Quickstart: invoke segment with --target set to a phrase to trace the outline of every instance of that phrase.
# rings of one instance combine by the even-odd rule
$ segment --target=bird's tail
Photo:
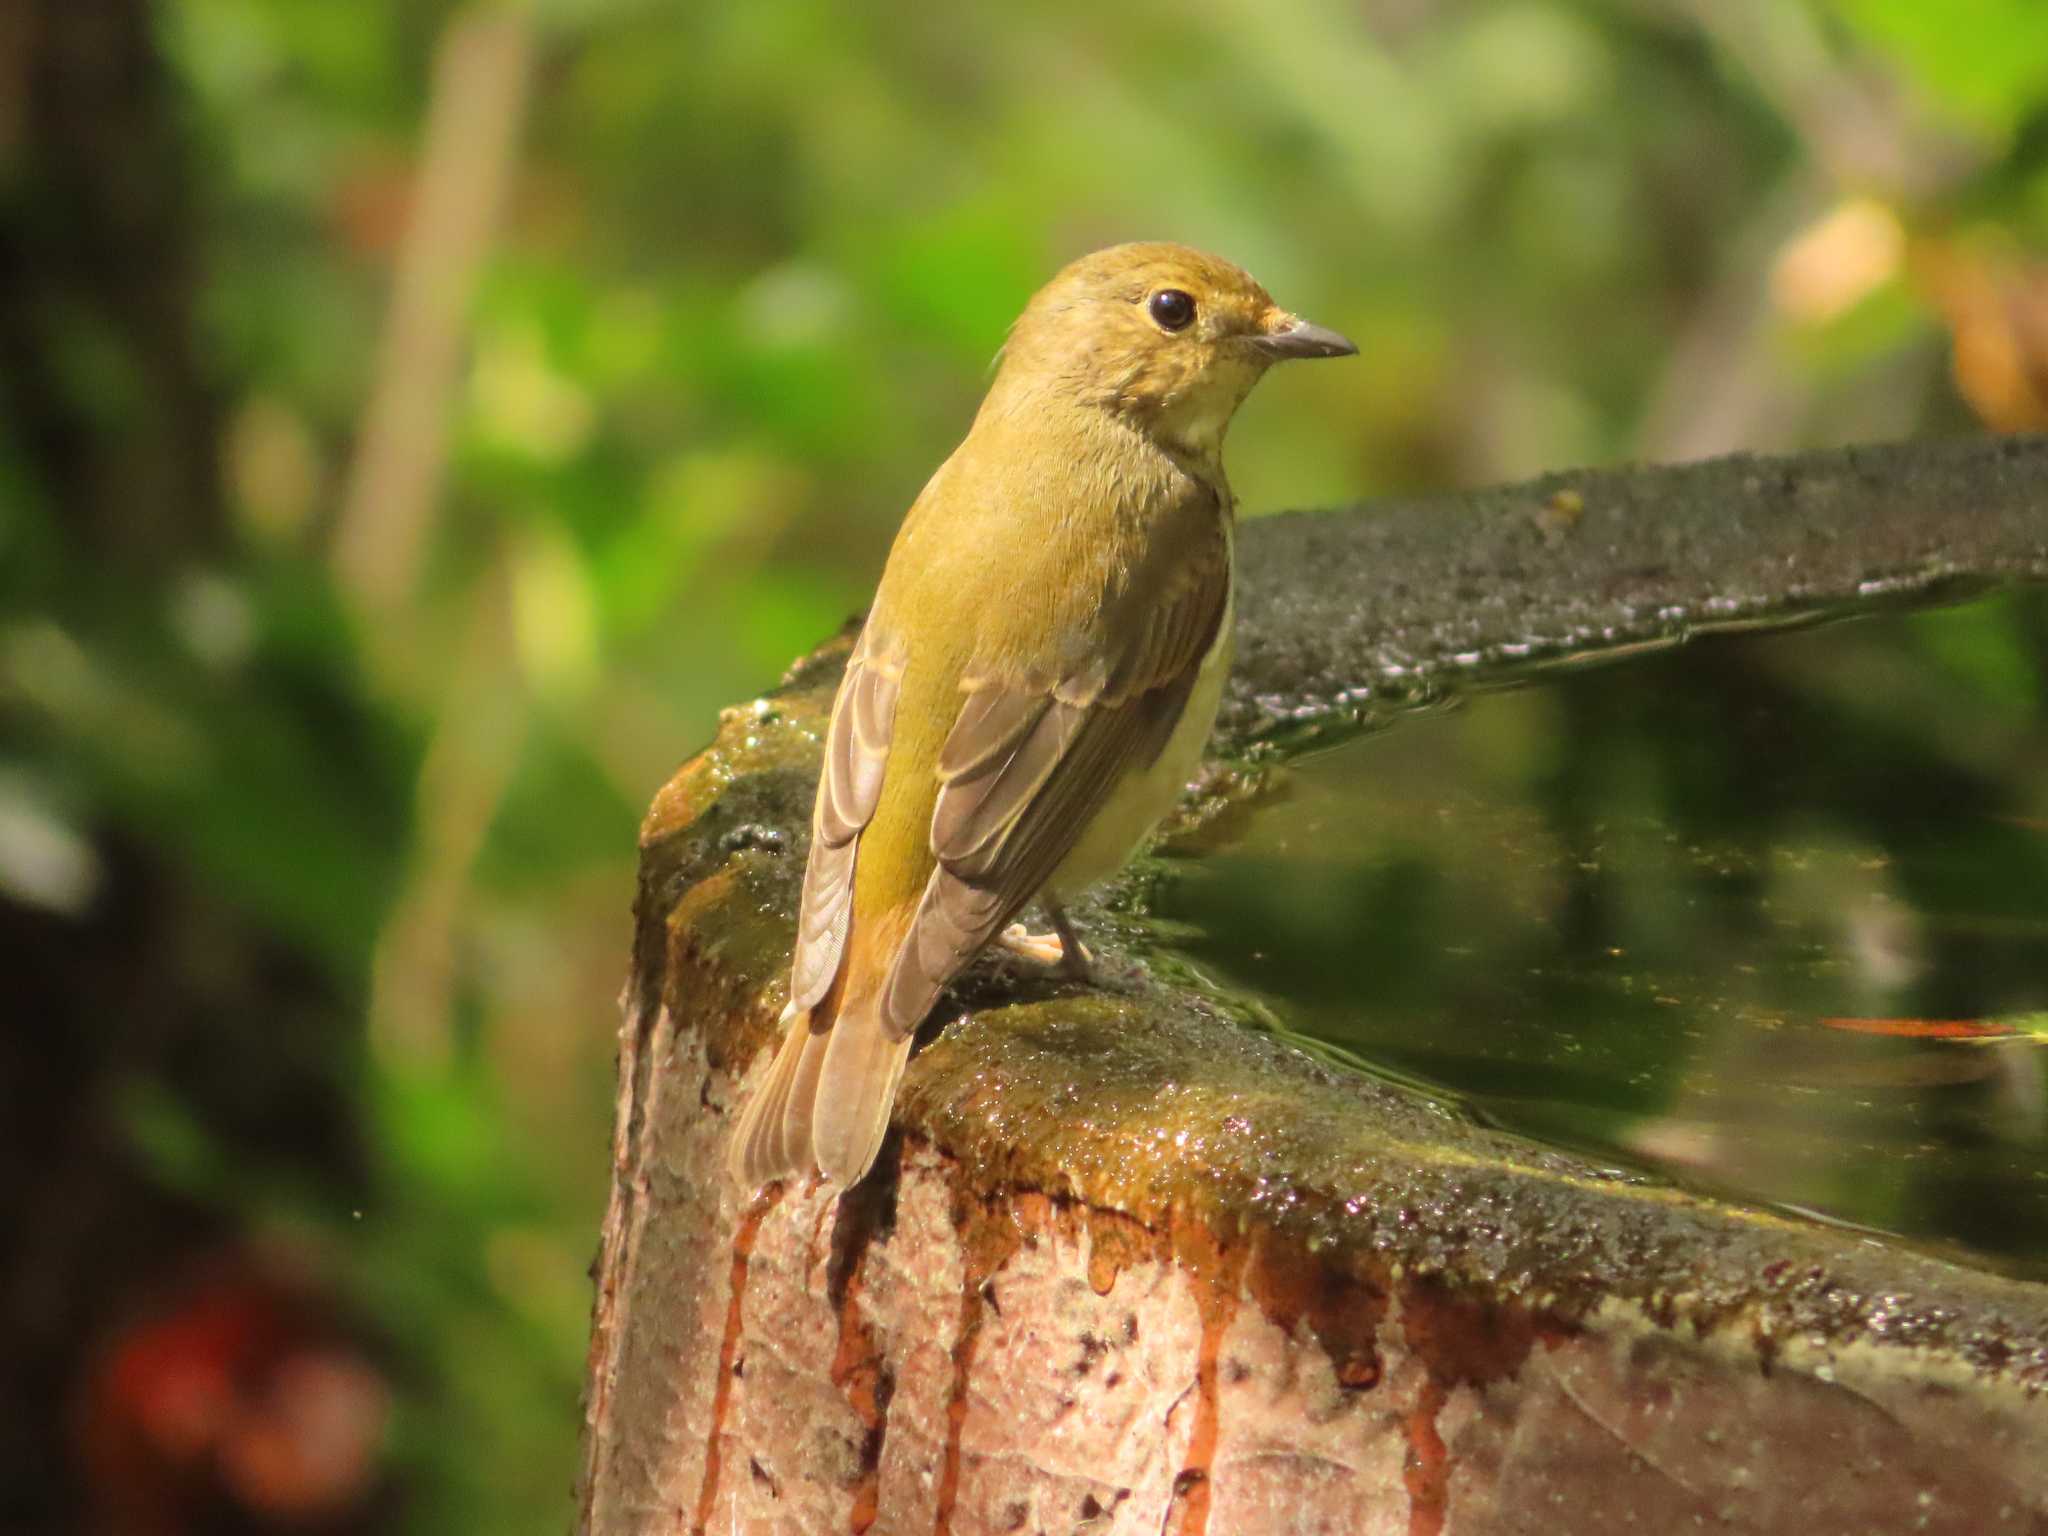
[[[789,1009],[783,1015],[784,1034],[767,1076],[745,1106],[732,1138],[729,1167],[736,1182],[748,1192],[771,1180],[810,1170],[811,1109],[829,1035],[829,1021],[824,1032],[813,1032],[811,1024],[819,1009]]]
[[[811,1120],[811,1152],[818,1168],[830,1181],[847,1187],[861,1179],[873,1165],[889,1126],[893,1104],[914,1038],[910,1035],[894,1036],[883,1023],[879,995],[860,998],[843,1010],[830,1032],[817,1078]]]
[[[732,1143],[731,1168],[736,1182],[749,1191],[772,1179],[809,1173],[814,1167],[833,1183],[849,1187],[869,1171],[886,1134],[895,1095],[912,1045],[911,1037],[894,1038],[882,1022],[878,986],[846,1002],[838,983],[813,1009],[784,1011],[785,1033],[768,1074],[743,1111]]]

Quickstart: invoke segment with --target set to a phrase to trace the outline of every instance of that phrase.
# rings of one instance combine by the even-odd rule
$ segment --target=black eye
[[[1153,320],[1165,331],[1175,332],[1185,329],[1194,319],[1196,306],[1193,298],[1183,290],[1165,289],[1152,294],[1148,302],[1148,310]]]

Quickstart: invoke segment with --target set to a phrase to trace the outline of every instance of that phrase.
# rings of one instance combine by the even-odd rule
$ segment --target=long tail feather
[[[810,1171],[809,1119],[828,1035],[813,1032],[811,1010],[790,1010],[784,1013],[785,1032],[768,1074],[745,1105],[731,1142],[730,1169],[735,1182],[750,1191],[771,1180]]]
[[[813,1122],[823,1064],[831,1035],[825,1032],[826,1008],[836,1003],[836,995],[830,995],[810,1012],[804,1047],[799,1058],[782,1115],[782,1156],[787,1168],[807,1177],[814,1170]]]
[[[811,1152],[820,1171],[833,1182],[847,1187],[861,1179],[872,1166],[888,1128],[895,1096],[912,1044],[912,1037],[892,1038],[880,1016],[880,996],[870,995],[843,1010],[832,1028],[819,1070],[811,1115]]]
[[[734,1132],[730,1166],[736,1181],[750,1190],[770,1180],[791,1175],[807,1177],[814,1169],[841,1187],[853,1185],[871,1169],[887,1131],[895,1094],[913,1043],[910,1036],[897,1037],[884,1023],[885,965],[871,964],[871,956],[893,957],[901,925],[885,921],[857,930],[850,955],[827,992],[809,1010],[785,1009],[785,1034],[767,1075],[747,1105]]]

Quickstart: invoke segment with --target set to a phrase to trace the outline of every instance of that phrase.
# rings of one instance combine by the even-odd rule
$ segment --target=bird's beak
[[[1271,359],[1336,357],[1357,354],[1358,347],[1343,335],[1331,329],[1312,324],[1290,314],[1276,312],[1271,317],[1265,330],[1251,338],[1251,344],[1256,351]]]

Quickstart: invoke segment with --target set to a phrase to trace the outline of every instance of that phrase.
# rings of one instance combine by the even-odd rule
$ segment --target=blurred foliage
[[[0,883],[9,933],[94,934],[79,956],[117,955],[136,889],[162,914],[204,910],[205,950],[167,917],[162,990],[122,994],[130,1010],[234,974],[235,1028],[197,1002],[160,1029],[129,1029],[63,978],[69,943],[37,944],[68,1065],[15,1086],[79,1108],[133,1198],[175,1202],[188,1243],[252,1234],[310,1252],[395,1355],[396,1455],[415,1529],[558,1530],[564,1512],[610,1105],[610,1000],[623,964],[637,810],[713,723],[864,602],[899,514],[966,425],[1010,317],[1060,261],[1118,238],[1179,237],[1243,261],[1288,304],[1363,341],[1355,363],[1272,378],[1243,413],[1230,458],[1246,514],[1583,463],[1893,435],[2048,414],[2048,299],[2030,255],[2048,244],[2048,52],[2032,0],[1973,0],[1965,20],[1908,0],[1404,0],[931,6],[555,0],[493,13],[530,41],[519,146],[495,240],[464,306],[461,365],[422,430],[448,429],[420,564],[381,605],[334,573],[343,519],[389,511],[350,504],[396,269],[423,224],[422,144],[476,80],[435,62],[467,13],[443,0],[172,0],[116,59],[135,0],[43,0],[0,55]],[[304,1077],[340,1106],[355,1148],[233,1109]],[[83,1237],[51,1238],[49,1265],[102,1263]],[[80,1290],[69,1326],[90,1331],[109,1297]]]

